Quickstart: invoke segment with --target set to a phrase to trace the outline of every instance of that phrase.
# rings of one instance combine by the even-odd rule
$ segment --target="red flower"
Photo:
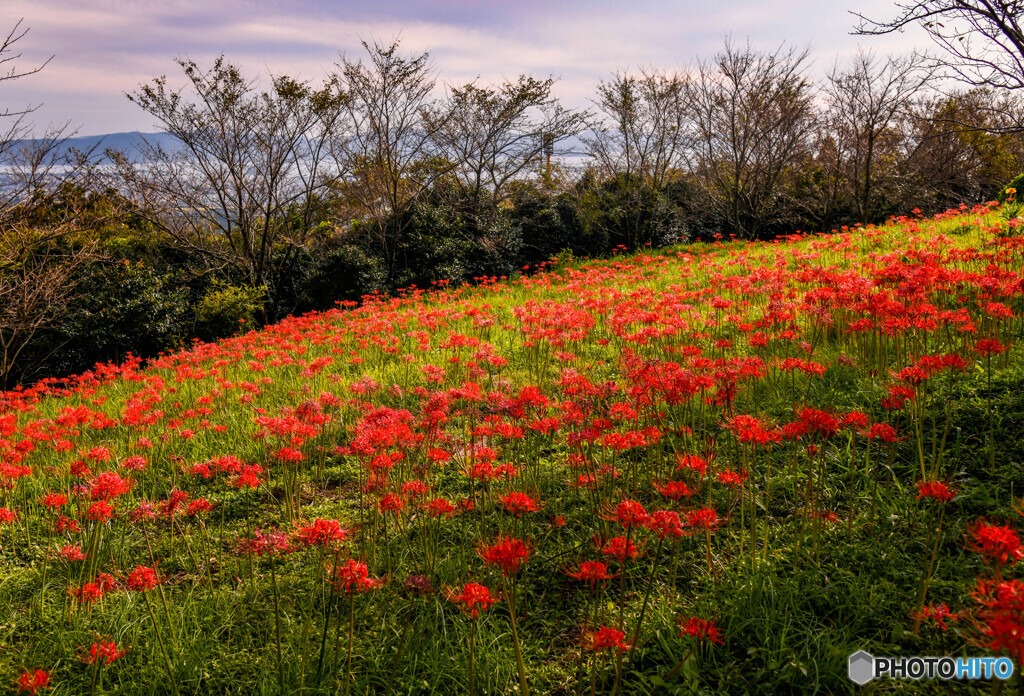
[[[884,443],[893,443],[903,439],[898,436],[898,432],[893,427],[886,423],[874,423],[869,429],[861,432],[870,440],[881,439]]]
[[[721,483],[730,487],[741,486],[749,476],[745,470],[737,472],[727,469],[720,472],[717,476],[717,480]]]
[[[79,588],[68,588],[68,595],[72,597],[80,604],[90,604],[97,601],[102,598],[104,591],[100,585],[94,582],[87,582]]]
[[[287,553],[292,550],[287,535],[279,530],[273,530],[264,535],[258,528],[254,530],[252,539],[239,540],[238,551],[244,554],[251,554],[260,557],[267,555],[275,555]]]
[[[653,486],[657,492],[664,496],[673,500],[677,500],[683,497],[689,497],[695,494],[693,490],[683,482],[679,481],[670,481],[663,484],[654,483]]]
[[[987,561],[995,562],[999,565],[1011,565],[1024,556],[1024,550],[1016,533],[1007,526],[988,525],[984,520],[979,520],[968,526],[967,532],[970,536],[967,547],[971,550],[983,555]]]
[[[509,537],[498,537],[492,545],[481,545],[478,549],[478,554],[483,560],[485,564],[497,566],[501,568],[505,576],[517,573],[520,565],[528,560],[530,553],[528,546],[521,540]]]
[[[119,650],[114,642],[101,640],[93,644],[90,649],[89,654],[83,661],[88,664],[95,664],[99,662],[108,666],[122,657],[129,652],[130,648]]]
[[[197,498],[189,503],[186,510],[186,516],[190,517],[194,517],[200,514],[209,513],[212,509],[212,504],[204,498]]]
[[[383,585],[383,579],[369,577],[367,565],[349,558],[344,565],[334,567],[330,574],[332,583],[336,589],[349,593],[354,592],[359,593],[377,589]]]
[[[446,596],[448,600],[459,605],[462,610],[474,618],[478,616],[480,611],[487,611],[498,598],[491,595],[488,587],[479,584],[470,582],[465,584],[461,594],[456,594],[454,590],[449,587],[446,591]]]
[[[643,526],[647,521],[649,517],[643,506],[639,502],[628,500],[622,500],[618,505],[614,514],[607,513],[601,518],[617,522],[625,529],[629,529],[636,526]]]
[[[125,584],[131,590],[139,592],[145,592],[156,588],[160,582],[153,568],[139,565],[129,574]]]
[[[711,508],[701,508],[690,512],[687,517],[686,525],[694,527],[711,530],[716,529],[723,521],[718,517],[716,511]]]
[[[16,681],[19,690],[28,692],[30,696],[34,696],[38,690],[49,688],[50,675],[45,671],[41,669],[37,669],[33,671],[24,670]]]
[[[131,489],[131,482],[125,479],[113,472],[102,472],[95,477],[90,484],[90,488],[89,492],[91,500],[103,500],[108,501],[125,494]]]
[[[933,482],[923,481],[918,484],[918,492],[917,499],[928,498],[935,500],[938,503],[946,503],[955,498],[957,491],[949,489],[945,483],[941,482]]]
[[[536,501],[527,494],[520,492],[513,492],[499,498],[503,505],[506,511],[515,514],[518,518],[524,512],[534,512],[538,509]]]
[[[41,503],[45,506],[51,509],[57,509],[67,504],[68,500],[66,496],[58,493],[49,493],[41,499]]]
[[[587,647],[596,652],[614,649],[620,653],[630,650],[633,646],[629,643],[625,641],[625,633],[607,626],[603,626],[595,631],[584,631],[584,640]]]
[[[114,511],[111,505],[104,500],[100,500],[93,503],[86,512],[86,518],[91,521],[105,522],[113,517]]]
[[[296,533],[298,540],[306,547],[314,545],[323,547],[343,542],[348,535],[348,531],[342,527],[338,521],[318,518],[310,525],[299,528]]]
[[[661,539],[670,538],[676,539],[683,536],[683,530],[678,513],[674,511],[660,510],[655,512],[650,515],[646,524],[646,528]]]
[[[998,340],[992,339],[980,339],[972,349],[982,356],[997,355],[1002,353],[1009,349],[1008,345],[1000,344]]]
[[[429,514],[434,517],[442,517],[440,516],[451,517],[456,513],[457,508],[450,502],[443,498],[436,498],[427,503],[426,508]]]
[[[688,635],[699,640],[706,640],[713,643],[724,644],[719,630],[712,621],[703,619],[698,617],[679,617],[677,623],[680,628],[680,636]]]
[[[707,471],[708,462],[704,459],[695,455],[687,454],[679,458],[676,471],[689,470],[702,475]]]
[[[591,589],[594,589],[597,581],[601,581],[604,586],[608,580],[617,576],[607,573],[607,566],[603,562],[595,561],[584,561],[579,564],[578,568],[575,572],[568,570],[565,571],[567,575],[578,580],[589,582]]]
[[[625,562],[626,558],[635,559],[639,557],[641,553],[632,542],[624,537],[620,536],[610,539],[600,547],[602,555],[613,557],[621,564]]]
[[[393,512],[396,514],[404,509],[405,503],[399,496],[392,494],[387,494],[381,497],[379,504],[379,508],[382,514]]]
[[[961,617],[960,613],[951,613],[947,604],[943,603],[925,606],[918,612],[912,614],[911,618],[922,621],[927,620],[931,620],[935,621],[936,626],[942,630],[948,630],[948,626],[945,620],[956,621]]]
[[[60,556],[66,561],[78,561],[85,560],[86,557],[81,548],[78,546],[68,544],[63,546],[60,552]]]

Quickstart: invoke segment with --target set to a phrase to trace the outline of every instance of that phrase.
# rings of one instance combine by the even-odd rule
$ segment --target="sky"
[[[38,133],[46,124],[66,125],[78,135],[158,130],[154,120],[124,96],[158,75],[167,75],[170,87],[183,86],[184,78],[174,59],[185,58],[207,68],[219,54],[242,67],[247,76],[286,74],[317,82],[332,70],[340,52],[359,57],[363,40],[390,44],[396,37],[407,54],[429,51],[440,89],[478,79],[487,84],[523,74],[558,79],[554,93],[568,107],[587,108],[598,80],[642,66],[671,69],[712,57],[727,37],[770,51],[784,43],[811,50],[810,74],[820,76],[862,47],[880,53],[904,53],[928,43],[920,29],[883,37],[851,36],[856,20],[850,10],[883,20],[893,17],[893,0],[491,0],[275,0],[6,0],[0,27],[5,34],[20,17],[29,31],[16,45],[19,69],[34,67],[53,57],[41,72],[16,80],[0,81],[0,110],[38,106],[31,117]]]

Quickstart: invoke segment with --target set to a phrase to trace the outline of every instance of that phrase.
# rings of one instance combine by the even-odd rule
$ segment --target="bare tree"
[[[79,267],[93,258],[94,244],[80,237],[82,218],[78,204],[89,204],[89,195],[62,196],[66,192],[89,190],[95,180],[95,171],[90,165],[90,153],[77,153],[66,148],[67,127],[50,128],[37,137],[28,118],[36,107],[17,108],[5,104],[0,110],[0,122],[5,124],[0,133],[0,388],[6,387],[14,374],[22,378],[31,374],[34,366],[24,356],[39,334],[59,320],[61,309],[79,293],[72,280]],[[28,33],[19,20],[0,42],[0,83],[27,77],[41,71],[50,60],[29,68],[21,68],[17,62],[22,55],[15,47]],[[100,224],[106,221],[105,217],[94,220]]]
[[[30,29],[21,27],[23,19],[19,19],[5,36],[0,41],[0,82],[11,81],[40,72],[51,61],[52,55],[42,63],[34,67],[26,68],[20,67],[17,62],[22,58],[22,53],[15,52],[17,43],[25,37]],[[29,106],[19,110],[13,110],[11,106],[5,104],[0,111],[0,117],[20,116],[31,112],[35,109]]]
[[[335,129],[331,142],[335,159],[348,163],[348,175],[341,185],[342,197],[350,200],[365,220],[370,241],[382,251],[389,268],[393,266],[398,240],[403,231],[403,214],[441,177],[452,171],[454,165],[442,158],[435,138],[445,120],[428,118],[428,112],[437,108],[432,93],[436,81],[426,52],[408,57],[401,55],[398,40],[388,45],[363,42],[369,62],[342,55],[337,80],[344,92],[345,129]]]
[[[945,53],[946,58],[936,61],[936,65],[947,69],[949,74],[974,86],[1013,89],[1024,89],[1024,33],[1020,24],[1024,9],[1023,0],[918,0],[911,2],[896,2],[897,16],[889,21],[872,20],[859,13],[853,13],[860,20],[855,30],[857,34],[876,35],[901,31],[911,25],[920,25],[936,45]]]
[[[565,139],[581,130],[585,122],[585,114],[562,108],[551,94],[555,79],[540,80],[527,76],[521,76],[515,81],[506,80],[494,87],[479,86],[475,82],[451,89],[447,101],[427,111],[427,122],[443,157],[454,165],[453,173],[461,194],[469,200],[479,200],[486,192],[492,205],[496,205],[505,199],[509,184],[530,168],[538,165],[546,148],[552,148]]]
[[[696,78],[689,84],[687,103],[694,130],[691,170],[706,198],[708,207],[734,232],[742,237],[755,238],[769,225],[786,223],[796,204],[787,197],[786,179],[795,165],[807,156],[816,121],[811,85],[802,73],[809,52],[780,48],[773,52],[756,52],[749,44],[741,48],[727,40],[725,48],[710,61],[698,64]]]
[[[635,74],[615,73],[610,80],[600,82],[597,87],[598,97],[594,102],[600,117],[590,136],[583,139],[599,171],[604,176],[624,175],[628,178],[639,177],[660,189],[668,182],[670,174],[684,163],[689,137],[686,103],[687,80],[682,73],[642,69]]]
[[[841,154],[847,179],[851,183],[855,212],[860,220],[867,221],[876,217],[873,199],[876,188],[886,180],[877,173],[880,156],[892,154],[879,146],[887,136],[891,141],[898,120],[907,114],[912,102],[930,82],[934,71],[919,54],[906,57],[889,56],[880,62],[871,52],[858,51],[844,71],[837,67],[829,74],[825,89],[827,100],[827,120]]]
[[[176,137],[179,147],[166,149],[154,142],[144,145],[141,161],[133,161],[123,153],[113,153],[124,189],[140,212],[187,249],[205,258],[211,266],[231,269],[252,286],[279,284],[297,252],[311,242],[314,226],[312,215],[314,197],[339,175],[339,162],[330,156],[328,134],[338,130],[345,100],[333,80],[318,87],[283,76],[272,76],[270,90],[261,91],[221,56],[207,72],[188,60],[177,61],[187,78],[188,91],[169,89],[165,75],[126,96],[155,118],[160,129]]]
[[[79,293],[74,279],[81,266],[95,259],[95,243],[77,240],[67,243],[66,237],[77,229],[73,226],[58,225],[50,230],[17,226],[0,230],[0,388],[5,388],[14,374],[23,379],[30,375],[36,366],[23,357],[39,334],[58,321],[63,310]],[[55,351],[61,347],[55,345],[50,348]]]
[[[1005,183],[1019,173],[1024,159],[1024,133],[1006,128],[1008,119],[1004,109],[998,108],[1001,96],[992,89],[975,88],[918,100],[914,105],[914,115],[908,121],[910,136],[915,144],[905,167],[914,187],[909,196],[921,207],[941,209],[992,198]]]

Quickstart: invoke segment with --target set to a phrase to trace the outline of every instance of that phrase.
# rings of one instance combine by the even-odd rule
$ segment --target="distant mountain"
[[[101,162],[107,161],[103,154],[107,148],[125,153],[131,159],[135,159],[141,152],[145,142],[159,145],[167,151],[172,151],[180,147],[180,141],[174,136],[167,133],[145,133],[134,131],[88,136],[76,136],[65,139],[58,154],[65,155],[72,149],[84,152],[94,151],[94,156]],[[556,145],[553,159],[568,164],[576,164],[586,156],[586,147],[579,137],[569,137]]]
[[[57,155],[65,155],[73,149],[83,152],[93,151],[94,155],[102,162],[107,161],[102,152],[108,149],[116,150],[124,153],[134,160],[140,153],[144,142],[158,144],[166,150],[171,151],[179,147],[179,141],[172,135],[165,133],[143,133],[135,131],[89,136],[78,136],[70,137],[63,141]],[[32,142],[27,140],[15,143],[15,148],[22,143],[28,144]]]

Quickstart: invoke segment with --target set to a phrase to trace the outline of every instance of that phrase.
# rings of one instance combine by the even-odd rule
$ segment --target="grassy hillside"
[[[100,367],[73,380],[0,395],[0,683],[40,693],[712,693],[847,692],[846,657],[860,647],[878,655],[1021,654],[1021,606],[1005,598],[1015,592],[1017,492],[1024,490],[1024,378],[1017,341],[1022,331],[1021,235],[999,211],[985,206],[921,220],[767,243],[722,243],[553,268],[544,274],[460,290],[423,292],[305,317],[139,365]],[[936,685],[902,682],[898,690],[928,690]]]

